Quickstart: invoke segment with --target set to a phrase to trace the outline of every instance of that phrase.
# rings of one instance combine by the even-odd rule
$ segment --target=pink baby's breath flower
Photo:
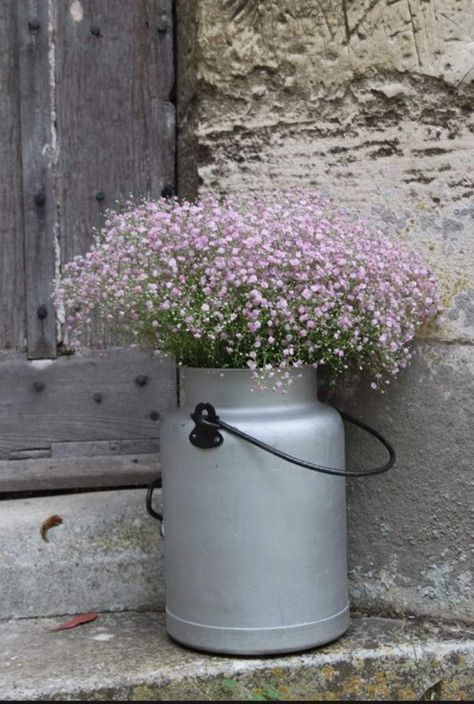
[[[261,326],[260,322],[258,321],[254,321],[256,322],[249,322],[247,325],[247,329],[251,332],[256,332]]]
[[[176,199],[130,203],[122,212],[109,212],[102,232],[96,235],[90,251],[66,264],[55,285],[55,303],[63,310],[73,341],[88,337],[97,318],[135,343],[174,355],[179,365],[247,368],[280,374],[275,389],[284,389],[287,369],[307,364],[328,366],[338,373],[351,367],[372,372],[372,385],[379,389],[410,362],[412,342],[419,328],[440,310],[436,279],[416,255],[366,222],[351,217],[312,190],[231,194],[220,199],[209,193],[193,203]]]

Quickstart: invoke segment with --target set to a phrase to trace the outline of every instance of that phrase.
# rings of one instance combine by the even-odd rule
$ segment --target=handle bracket
[[[219,430],[219,418],[216,413],[214,407],[209,403],[199,403],[191,415],[192,420],[196,423],[195,427],[191,432],[189,438],[191,443],[196,447],[203,449],[214,449],[223,444],[223,437]]]

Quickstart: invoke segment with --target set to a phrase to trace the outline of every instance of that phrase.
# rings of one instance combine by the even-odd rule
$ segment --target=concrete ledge
[[[100,614],[96,621],[68,631],[50,632],[63,619],[37,619],[0,622],[0,690],[3,700],[189,700],[246,700],[271,697],[289,700],[383,700],[473,700],[474,630],[376,618],[353,617],[349,632],[336,643],[298,655],[267,658],[237,658],[206,655],[183,648],[172,642],[164,631],[162,614],[141,613]]]
[[[0,618],[24,618],[93,611],[154,610],[164,609],[164,586],[162,566],[162,548],[159,523],[148,515],[145,508],[145,490],[106,491],[2,501],[0,518]],[[41,538],[40,529],[44,521],[54,514],[62,517],[62,524],[52,528],[46,533],[47,543]]]

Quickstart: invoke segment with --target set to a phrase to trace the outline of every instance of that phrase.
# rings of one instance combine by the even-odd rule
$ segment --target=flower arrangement
[[[418,329],[439,310],[436,281],[430,271],[415,254],[362,220],[355,220],[313,191],[296,191],[235,194],[220,198],[209,194],[192,203],[175,199],[130,203],[121,211],[109,212],[104,229],[96,235],[90,251],[68,263],[55,283],[55,303],[63,311],[72,342],[81,340],[96,316],[112,329],[127,333],[136,344],[174,355],[179,364],[196,367],[247,368],[272,375],[279,369],[277,386],[284,386],[285,370],[304,365],[327,365],[337,372],[353,367],[371,372],[372,387],[381,388],[407,364],[411,356],[411,346]]]

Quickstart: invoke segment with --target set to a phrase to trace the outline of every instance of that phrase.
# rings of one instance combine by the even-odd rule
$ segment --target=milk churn
[[[164,420],[162,431],[162,466],[166,600],[166,624],[169,635],[182,644],[207,651],[240,655],[282,653],[307,649],[334,640],[346,631],[349,621],[346,551],[345,453],[343,420],[335,409],[317,400],[315,369],[293,370],[294,378],[286,393],[256,390],[250,370],[184,369],[184,397],[179,409]],[[150,512],[161,518],[151,507],[152,484],[147,500]],[[307,471],[317,466],[324,471]]]

